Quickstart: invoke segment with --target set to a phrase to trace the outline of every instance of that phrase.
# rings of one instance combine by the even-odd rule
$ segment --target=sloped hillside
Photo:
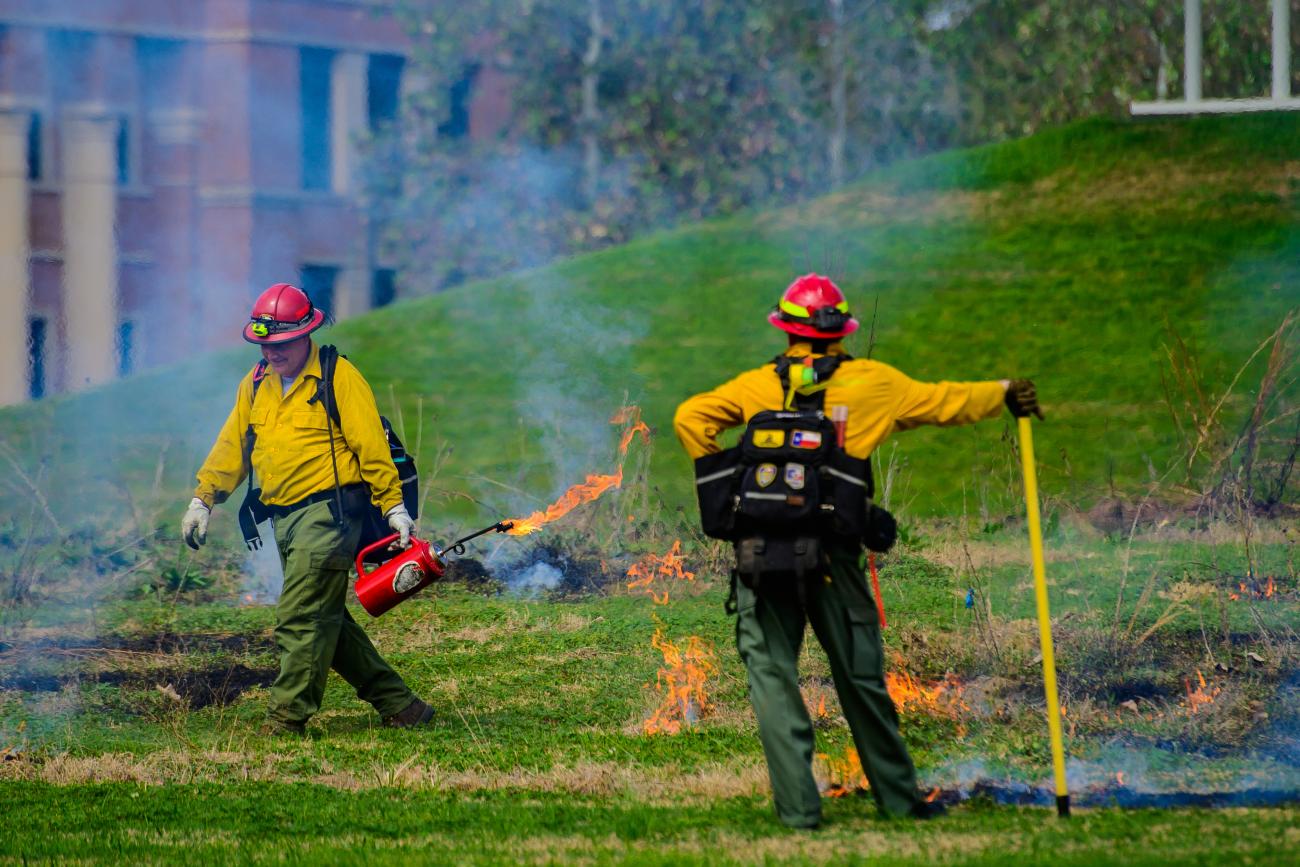
[[[439,495],[433,509],[467,520],[531,510],[589,471],[608,472],[616,457],[608,415],[626,401],[640,404],[656,433],[650,477],[669,505],[690,504],[689,466],[671,435],[671,414],[679,400],[777,354],[785,341],[763,318],[790,277],[809,270],[830,271],[842,283],[865,326],[850,344],[861,355],[874,328],[874,355],[923,380],[1031,376],[1037,380],[1050,418],[1039,430],[1045,494],[1083,503],[1105,491],[1138,489],[1175,457],[1176,440],[1162,385],[1164,346],[1175,332],[1196,349],[1208,391],[1220,390],[1287,310],[1300,304],[1300,116],[1275,115],[1145,123],[1093,120],[1018,141],[898,164],[840,193],[797,206],[680,228],[594,255],[392,306],[323,332],[368,373],[384,411],[399,419]],[[183,504],[189,479],[229,406],[236,378],[256,357],[247,347],[94,390],[0,412],[0,440],[63,521],[104,520],[145,492]],[[906,433],[879,455],[896,470],[895,502],[917,514],[1008,508],[1016,492],[1007,423],[968,429]],[[31,484],[9,471],[1,509],[10,520],[31,507]],[[1249,395],[1241,386],[1229,406],[1243,412]]]

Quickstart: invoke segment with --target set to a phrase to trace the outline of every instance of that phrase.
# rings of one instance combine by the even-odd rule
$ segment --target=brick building
[[[410,75],[403,75],[409,42],[380,0],[0,0],[0,405],[90,385],[194,351],[233,344],[255,293],[277,281],[297,282],[339,319],[391,301],[396,291],[394,270],[376,259],[364,213],[358,206],[358,135],[393,118]],[[501,122],[501,87],[467,87],[468,79],[454,92],[459,134],[487,134]]]

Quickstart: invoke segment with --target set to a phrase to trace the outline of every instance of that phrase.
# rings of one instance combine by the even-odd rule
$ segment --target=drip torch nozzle
[[[504,522],[499,522],[461,538],[456,541],[443,550],[447,553],[454,553],[458,555],[463,555],[465,551],[464,543],[493,531],[503,533],[513,529],[515,523],[509,520]]]

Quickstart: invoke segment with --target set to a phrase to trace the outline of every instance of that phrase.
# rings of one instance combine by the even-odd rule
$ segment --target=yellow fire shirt
[[[253,397],[252,370],[239,384],[235,404],[197,477],[196,497],[211,505],[225,501],[247,476],[242,454],[242,441],[250,423],[257,438],[251,459],[262,501],[269,505],[290,505],[336,484],[330,458],[330,438],[323,401],[307,403],[315,395],[321,376],[319,348],[313,343],[307,363],[286,394],[279,378],[270,369]],[[343,486],[363,481],[369,485],[372,502],[384,512],[402,502],[399,479],[379,417],[372,390],[358,370],[346,358],[339,357],[335,368],[334,387],[341,424],[334,426],[333,441],[339,481]]]
[[[945,425],[966,424],[997,416],[1003,409],[1005,390],[999,381],[922,383],[912,379],[891,366],[873,360],[855,359],[841,363],[825,390],[825,411],[829,417],[834,406],[848,407],[844,450],[853,457],[866,458],[895,431],[910,429],[924,424]],[[710,391],[690,397],[679,406],[673,422],[677,436],[692,459],[719,451],[718,435],[724,430],[741,425],[759,411],[781,409],[785,398],[773,363],[746,372]],[[785,354],[800,357],[814,355],[808,343],[794,343]],[[829,346],[830,354],[844,353],[839,343]]]

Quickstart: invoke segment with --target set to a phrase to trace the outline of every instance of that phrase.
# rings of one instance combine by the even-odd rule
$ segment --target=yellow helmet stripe
[[[810,317],[810,313],[807,308],[793,303],[782,298],[779,302],[779,306],[782,311],[791,315],[806,318]]]

